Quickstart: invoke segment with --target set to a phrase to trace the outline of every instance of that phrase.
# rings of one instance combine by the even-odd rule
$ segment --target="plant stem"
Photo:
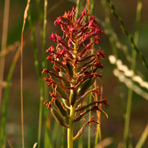
[[[144,143],[145,142],[146,142],[148,135],[148,125],[147,123],[146,127],[143,132],[139,140],[138,141],[137,146],[136,144],[135,148],[139,148],[143,147]]]
[[[3,23],[2,37],[1,50],[2,51],[4,51],[5,53],[6,49],[7,41],[8,27],[9,18],[9,14],[10,0],[5,0],[4,10]],[[4,72],[5,62],[5,56],[1,58],[0,59],[0,81],[3,81]],[[2,91],[2,87],[0,84],[0,107],[1,109],[1,105]]]
[[[73,148],[73,120],[75,116],[75,104],[73,107],[71,104],[70,109],[70,113],[69,126],[67,133],[67,138],[68,148]]]
[[[12,78],[15,67],[20,55],[20,49],[17,50],[19,51],[17,51],[15,56],[11,65],[7,79],[7,86],[6,86],[4,94],[4,98],[2,106],[2,112],[0,131],[0,146],[2,146],[2,148],[4,148],[5,144],[6,130],[6,124],[7,116],[8,102],[10,89],[10,85]]]
[[[129,33],[126,28],[123,22],[123,21],[118,15],[113,4],[110,0],[106,0],[108,3],[111,9],[111,11],[118,21],[123,32],[124,34],[125,32],[125,34],[128,38],[130,42],[133,49],[134,50],[136,51],[138,55],[141,59],[142,60],[142,64],[148,69],[148,65],[147,61],[144,56],[142,52],[138,49],[135,42],[133,38]]]
[[[113,34],[113,30],[111,24],[109,12],[109,10],[107,6],[107,2],[103,0],[101,0],[102,5],[104,9],[105,15],[105,20],[108,30],[110,33],[111,34]],[[109,38],[110,43],[113,51],[113,53],[117,59],[117,50],[115,46],[115,40],[113,35],[110,35]]]
[[[24,13],[24,17],[22,29],[21,36],[21,52],[20,57],[21,55],[20,66],[20,80],[21,78],[20,82],[21,81],[20,85],[21,89],[21,123],[22,137],[22,148],[26,147],[24,145],[24,117],[23,102],[23,46],[24,42],[23,44],[24,39],[23,34],[24,36],[24,32],[26,21],[28,16],[28,12],[31,0],[28,0],[27,3]]]
[[[102,143],[102,137],[101,132],[101,128],[100,124],[98,124],[97,127],[97,132],[95,142],[95,148],[97,148],[98,140],[99,139],[100,144],[100,148],[103,148]],[[102,123],[101,122],[101,112],[97,111],[97,115],[98,121],[97,119],[98,123]],[[103,99],[103,85],[101,85],[100,93],[101,91],[100,101],[104,100]],[[102,108],[102,104],[97,105],[101,108]],[[94,97],[97,98],[97,97],[98,96]]]
[[[137,54],[135,50],[133,48],[132,57],[132,62],[131,67],[133,72],[133,76],[131,78],[131,85],[128,91],[127,107],[126,111],[125,120],[124,136],[123,139],[124,137],[123,142],[123,148],[126,148],[127,146],[128,139],[129,133],[130,116],[131,112],[132,100],[133,90],[132,92],[133,83],[133,79],[136,63],[136,56]],[[136,22],[136,30],[134,38],[134,40],[137,47],[139,35],[139,25],[141,12],[142,6],[142,2],[143,1],[139,0],[137,6]]]
[[[42,43],[43,57],[42,62],[42,66],[44,69],[46,65],[45,54],[44,50],[45,50],[46,37],[46,33],[47,19],[47,9],[48,1],[46,0],[44,0],[44,16],[43,25],[43,29],[42,40],[43,38]],[[42,147],[41,146],[41,137],[42,121],[42,116],[43,108],[44,92],[44,85],[43,85],[41,86],[40,87],[40,105],[39,114],[39,118],[38,133],[38,148]]]
[[[74,129],[73,125],[74,127],[73,123],[74,125],[73,121],[75,117],[75,104],[71,105],[70,106],[70,111],[69,126],[67,132],[67,148],[73,148],[73,127]],[[74,58],[75,56],[74,61],[77,57],[77,45],[75,42],[74,47]],[[73,68],[73,78],[75,79],[77,70],[75,66]],[[69,100],[71,104],[72,100],[71,101],[72,97],[72,96],[74,92],[72,91],[71,91]],[[71,86],[75,85],[75,80],[71,83]]]

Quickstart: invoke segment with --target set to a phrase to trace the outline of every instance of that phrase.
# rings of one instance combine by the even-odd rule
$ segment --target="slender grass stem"
[[[83,135],[81,135],[78,142],[78,148],[83,148]],[[83,124],[83,121],[81,119],[80,124],[80,128]]]
[[[7,85],[5,90],[4,99],[2,107],[2,115],[1,119],[0,134],[0,146],[2,146],[2,148],[5,146],[5,138],[6,136],[5,131],[7,115],[8,98],[6,92],[7,89],[9,91],[11,79],[11,76],[9,79],[9,82],[7,79]],[[11,0],[5,0],[4,10],[3,23],[2,37],[1,52],[3,51],[4,53],[6,50],[7,39],[8,29],[9,13],[10,1]],[[4,80],[3,79],[4,74],[5,60],[5,56],[0,58],[0,81]],[[0,107],[1,109],[1,105],[2,91],[2,87],[0,84]],[[9,73],[8,75],[9,75],[12,76],[10,75],[14,72],[10,73],[12,70],[13,72],[13,67],[15,66],[11,66],[11,70],[12,69]]]
[[[80,13],[80,0],[77,0],[76,6],[77,12],[76,17],[77,19]],[[78,148],[83,148],[83,136],[82,134],[78,141]],[[82,126],[83,122],[81,120],[80,123],[80,128]]]
[[[62,148],[64,148],[65,134],[65,129],[66,128],[62,127],[62,137],[61,144],[62,142],[61,147]]]
[[[38,79],[38,83],[40,88],[40,105],[39,120],[39,125],[40,125],[38,129],[38,147],[40,147],[41,131],[41,126],[42,122],[41,124],[42,118],[42,112],[43,96],[43,89],[42,85],[43,85],[42,79],[40,74],[41,72],[40,73],[40,68],[38,56],[38,54],[35,38],[35,33],[34,28],[32,24],[31,14],[29,11],[29,15],[28,18],[31,31],[32,42],[34,50],[34,54],[35,64],[36,71]]]
[[[88,127],[88,148],[91,148],[91,127]],[[91,0],[91,4],[89,8],[90,8],[90,14],[93,15],[94,15],[94,12],[95,0]],[[97,85],[97,81],[94,82],[94,87],[96,88]],[[93,96],[90,96],[89,103],[91,103],[92,97]],[[99,99],[97,97],[95,94],[95,101]],[[89,118],[91,118],[91,112],[89,112]],[[94,54],[94,50],[92,50],[92,54]],[[93,38],[90,39],[93,40]],[[88,5],[89,7],[89,4]],[[92,89],[92,88],[91,87],[91,89]]]
[[[147,123],[146,127],[143,132],[136,146],[134,147],[137,148],[142,148],[144,144],[144,143],[146,140],[148,136],[148,125]]]
[[[21,37],[21,62],[20,60],[21,64],[20,73],[21,85],[20,83],[21,89],[21,118],[22,132],[22,148],[26,147],[24,145],[24,115],[23,111],[24,113],[23,108],[23,40],[24,42],[23,38],[24,32],[26,21],[28,14],[29,7],[30,5],[30,1],[32,0],[28,0],[27,3],[24,13],[24,19],[22,28]]]
[[[0,134],[0,146],[2,146],[2,148],[4,148],[5,144],[6,130],[6,126],[7,114],[8,102],[10,89],[10,85],[12,78],[15,67],[20,55],[20,49],[18,49],[14,58],[11,66],[9,72],[7,79],[7,85],[5,89],[4,96],[4,98],[2,106],[2,115],[1,119]]]
[[[116,18],[120,24],[122,30],[128,38],[130,42],[133,49],[134,50],[135,50],[138,55],[141,59],[142,60],[142,64],[148,69],[148,64],[144,56],[140,50],[138,49],[136,44],[133,38],[128,32],[122,20],[118,15],[113,4],[110,0],[107,0],[108,3],[110,7],[113,14]]]
[[[47,21],[47,11],[48,1],[46,0],[44,0],[44,14],[43,27],[42,40],[42,46],[43,54],[42,67],[45,68],[47,63],[46,60],[45,46],[46,44],[46,35]]]
[[[109,10],[107,6],[107,2],[103,0],[101,0],[102,5],[104,9],[105,15],[105,21],[108,29],[111,35],[113,32],[113,31],[110,20]],[[109,37],[109,41],[110,41],[113,52],[113,53],[117,59],[117,48],[115,46],[114,36],[110,35]]]
[[[2,36],[1,51],[5,52],[6,50],[7,39],[8,29],[9,15],[10,0],[5,0],[4,9],[3,24]],[[4,72],[5,62],[5,56],[1,58],[0,59],[0,81],[3,81]],[[1,109],[1,105],[2,91],[2,87],[0,84],[0,107]]]
[[[77,18],[78,18],[80,11],[79,13],[80,7],[80,0],[77,0],[76,5],[77,12],[76,17]]]
[[[129,131],[130,117],[132,105],[132,97],[133,93],[132,89],[133,85],[133,77],[131,77],[131,85],[128,91],[127,105],[125,117],[125,122],[123,142],[123,148],[124,148],[128,147],[128,143],[127,145],[128,141]],[[141,13],[142,5],[142,0],[139,0],[137,6],[136,22],[136,30],[134,40],[137,47],[139,35],[139,26]],[[132,61],[131,68],[133,72],[135,72],[136,62],[136,57],[137,53],[134,49],[134,48],[133,46],[132,57]],[[134,77],[134,74],[133,75]]]
[[[88,126],[88,148],[91,148],[91,127],[90,126]],[[90,6],[90,0],[88,0],[86,2],[87,11],[88,11],[89,14],[91,10],[90,9],[94,7],[92,6],[94,3],[91,3],[91,6]],[[88,103],[90,103],[92,99],[92,96],[90,95],[89,100],[88,100]],[[89,112],[89,119],[91,117],[91,112]],[[92,50],[92,53],[95,52]],[[90,20],[90,16],[88,18]],[[90,7],[92,7],[90,8]],[[93,12],[92,12],[93,13]],[[92,14],[91,14],[92,15]]]
[[[43,69],[46,65],[44,64],[46,63],[45,60],[46,62],[45,56],[45,52],[44,52],[46,40],[46,33],[47,19],[47,9],[48,1],[46,0],[44,0],[44,14],[43,25],[43,29],[42,40],[43,38],[42,43],[43,56],[42,63],[42,64]],[[39,118],[38,133],[38,148],[40,148],[41,144],[41,136],[42,122],[42,118],[43,106],[44,90],[44,86],[43,84],[40,88],[40,105],[39,114]]]
[[[41,4],[40,0],[36,0],[37,8],[37,10],[38,14],[40,20],[42,17]]]
[[[101,127],[99,123],[97,126],[97,132],[95,140],[95,148],[97,148],[98,140],[99,139],[100,144],[100,148],[103,148],[102,144],[102,140]],[[98,118],[97,122],[100,123],[101,121],[101,112],[98,112],[97,110],[97,118]],[[101,91],[100,101],[104,100],[103,99],[103,87],[101,84],[101,86],[100,93]],[[99,107],[102,108],[102,104],[100,104]],[[97,97],[97,96],[96,95],[96,97]]]
[[[110,36],[112,36],[112,40],[111,41],[112,43],[111,42],[111,46],[114,46],[118,49],[122,50],[128,62],[131,62],[131,58],[129,54],[128,53],[127,46],[123,45],[119,40],[117,35],[113,29],[114,28],[110,28],[112,29],[112,32],[109,30],[107,22],[108,22],[108,20],[105,22],[104,22],[97,18],[98,23],[104,28],[104,33]],[[113,44],[112,45],[113,42],[115,43]]]

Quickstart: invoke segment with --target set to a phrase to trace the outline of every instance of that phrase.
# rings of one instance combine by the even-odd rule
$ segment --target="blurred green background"
[[[114,148],[118,146],[119,142],[122,142],[124,125],[124,116],[126,105],[128,89],[125,85],[119,82],[112,72],[115,66],[110,64],[108,57],[109,55],[113,54],[107,34],[103,34],[100,38],[101,41],[100,46],[106,54],[106,59],[103,61],[104,65],[103,75],[104,89],[103,98],[107,98],[110,107],[105,110],[109,116],[108,120],[103,114],[101,123],[102,133],[102,138],[113,137],[113,143],[106,147],[110,148]],[[39,107],[39,88],[34,64],[33,47],[31,42],[29,25],[27,21],[24,37],[28,35],[26,44],[24,47],[24,112],[25,148],[31,148],[36,141],[37,143]],[[8,107],[7,130],[7,140],[12,144],[13,148],[21,148],[21,130],[20,97],[20,58],[14,72],[12,81]],[[135,93],[134,92],[133,97],[130,127],[130,137],[131,143],[135,146],[148,122],[148,101]],[[17,41],[20,41],[21,31],[23,20],[23,15],[26,4],[26,0],[11,0],[10,4],[9,25],[7,46]],[[48,15],[46,45],[47,49],[52,43],[48,38],[52,32],[56,32],[61,33],[59,26],[54,26],[54,20],[65,11],[70,10],[75,6],[75,0],[66,0],[58,4],[59,0],[48,0]],[[124,23],[130,34],[134,35],[135,27],[135,20],[137,0],[122,0],[118,1],[114,0],[113,1],[119,16],[123,19]],[[143,0],[143,5],[140,24],[140,35],[138,47],[148,61],[148,0]],[[36,2],[32,0],[30,5],[33,24],[34,24],[37,44],[40,56],[42,52],[42,39],[41,37],[42,23],[39,19]],[[111,17],[111,23],[121,43],[127,46],[130,57],[131,55],[131,47],[128,39],[122,32],[119,23],[112,14]],[[143,66],[139,57],[137,55],[136,74],[141,76],[144,80],[148,82],[148,70]],[[6,80],[12,61],[17,50],[15,49],[6,56],[6,63],[5,67],[4,80]],[[105,20],[104,9],[103,9],[100,1],[98,0],[95,4],[95,16],[103,21]],[[61,133],[57,131],[53,134],[53,125],[52,123],[53,119],[51,118],[50,132],[52,143],[60,143],[60,137]],[[2,28],[3,20],[4,0],[0,0],[0,42],[1,40]],[[130,63],[127,62],[122,50],[118,50],[118,57],[130,68]],[[94,139],[95,130],[92,130],[92,144]],[[144,148],[148,148],[148,139],[143,147]],[[87,130],[82,138],[87,139]],[[41,1],[41,10],[43,13],[43,1]],[[104,29],[100,24],[100,28],[104,30]],[[44,140],[42,135],[42,145]],[[58,148],[58,144],[53,147]],[[53,8],[57,3],[57,7]],[[148,90],[144,91],[148,92]],[[60,129],[60,127],[56,129]]]

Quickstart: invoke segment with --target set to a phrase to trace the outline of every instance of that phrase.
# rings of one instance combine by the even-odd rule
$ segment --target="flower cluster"
[[[53,115],[57,122],[68,129],[75,122],[80,120],[85,115],[90,111],[99,110],[97,111],[102,111],[98,104],[103,103],[106,107],[108,105],[105,99],[100,102],[93,100],[91,103],[84,106],[83,103],[86,99],[88,95],[92,95],[95,94],[100,95],[99,90],[99,85],[95,89],[93,85],[96,79],[101,78],[102,76],[101,72],[103,68],[103,64],[101,63],[101,59],[105,58],[105,54],[104,54],[103,50],[95,50],[95,46],[100,43],[99,36],[104,32],[98,28],[97,22],[94,16],[90,16],[84,9],[81,14],[81,15],[77,20],[76,15],[76,11],[73,7],[72,11],[65,12],[62,17],[59,16],[54,23],[56,25],[60,25],[63,35],[62,37],[57,35],[57,33],[52,33],[50,37],[48,37],[58,44],[56,47],[50,46],[46,51],[48,54],[47,60],[53,63],[53,67],[54,71],[49,71],[51,70],[44,69],[42,73],[44,74],[48,74],[48,78],[45,78],[46,82],[47,82],[47,86],[51,86],[53,91],[49,93],[52,98],[50,102],[46,101],[45,100],[45,104],[50,108]],[[97,123],[91,118],[87,124],[92,123]],[[72,107],[74,111],[73,116],[71,113]],[[88,89],[91,87],[92,85],[92,89]],[[96,70],[100,69],[100,71]],[[67,123],[68,120],[70,121]],[[67,120],[64,119],[67,118]]]

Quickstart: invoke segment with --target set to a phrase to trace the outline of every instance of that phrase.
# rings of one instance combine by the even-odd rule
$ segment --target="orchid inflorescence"
[[[102,101],[96,101],[92,100],[92,102],[87,104],[83,105],[87,98],[87,96],[95,94],[100,97],[99,86],[94,87],[94,82],[102,77],[102,73],[103,65],[100,60],[105,58],[104,50],[95,50],[95,45],[100,44],[99,36],[104,32],[98,28],[97,22],[94,16],[90,16],[84,9],[81,14],[81,15],[77,20],[76,15],[77,11],[73,7],[72,11],[65,12],[62,17],[59,16],[54,23],[54,25],[60,25],[63,35],[62,37],[57,35],[57,33],[52,33],[50,37],[48,37],[58,44],[56,47],[50,46],[46,51],[48,54],[47,60],[53,63],[53,67],[54,71],[50,71],[46,69],[43,70],[42,74],[48,74],[48,78],[44,78],[47,82],[47,86],[51,86],[53,91],[54,92],[49,92],[50,96],[52,97],[51,102],[45,101],[44,104],[50,107],[52,113],[57,122],[63,126],[69,129],[73,124],[73,123],[78,121],[84,117],[88,112],[93,111],[103,111],[98,104],[104,104],[106,108],[108,106],[107,102],[104,98]],[[84,128],[87,124],[94,123],[98,123],[94,120],[93,116],[91,119],[84,124],[82,128]],[[79,132],[72,140],[76,140],[83,132]],[[96,71],[100,69],[99,73]],[[84,131],[81,128],[80,131]],[[95,51],[94,53],[91,51]]]

